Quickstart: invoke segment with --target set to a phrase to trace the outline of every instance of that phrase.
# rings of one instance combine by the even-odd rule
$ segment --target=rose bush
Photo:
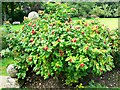
[[[44,13],[40,18],[29,22],[24,24],[23,28],[22,29],[17,35],[18,42],[16,46],[13,47],[13,52],[17,53],[16,58],[19,61],[16,65],[18,69],[18,78],[22,78],[24,79],[26,77],[27,71],[32,71],[32,70],[37,74],[35,75],[40,75],[46,79],[50,77],[58,77],[65,81],[66,85],[72,85],[73,83],[77,83],[80,79],[87,75],[91,73],[94,75],[100,75],[105,72],[112,70],[115,67],[113,62],[113,58],[111,54],[113,51],[117,51],[118,44],[117,40],[118,37],[117,32],[111,33],[105,26],[100,24],[97,19],[93,20],[90,22],[88,22],[84,19],[79,20],[75,22],[73,22],[71,18],[67,17],[62,21],[58,19],[57,20],[57,16],[52,17],[54,13],[52,14],[48,14]],[[60,14],[61,16],[61,12],[56,14]]]

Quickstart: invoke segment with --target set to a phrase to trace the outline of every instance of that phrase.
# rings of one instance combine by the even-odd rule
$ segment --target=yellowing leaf
[[[101,50],[101,52],[106,53],[108,51],[106,50]]]

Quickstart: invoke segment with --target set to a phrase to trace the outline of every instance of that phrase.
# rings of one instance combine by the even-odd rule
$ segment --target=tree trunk
[[[7,19],[6,14],[6,3],[2,3],[2,8],[3,12],[2,10],[3,14],[3,21],[6,21],[6,17]]]
[[[12,14],[11,19],[12,17],[12,23],[14,20],[14,2],[11,2],[11,16]]]

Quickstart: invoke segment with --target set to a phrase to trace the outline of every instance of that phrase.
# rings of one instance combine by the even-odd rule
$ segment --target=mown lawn
[[[99,18],[100,23],[103,24],[109,28],[111,29],[109,30],[117,29],[118,27],[118,18]],[[79,20],[81,18],[73,18],[73,20]],[[94,20],[94,18],[90,19],[86,19],[89,21]]]
[[[118,28],[118,18],[99,18],[100,23],[105,25],[109,27],[111,30],[114,29]],[[0,60],[0,75],[5,75],[3,76],[7,75],[6,71],[6,67],[10,64],[16,62],[11,58],[8,58]],[[23,24],[19,25],[12,25],[12,29],[16,31],[19,30],[20,30],[23,25]],[[81,18],[73,18],[73,21],[79,20]],[[88,19],[87,18],[88,22],[94,19]],[[0,29],[4,28],[4,26],[0,26]]]
[[[7,76],[8,75],[6,71],[7,66],[10,64],[16,63],[15,62],[13,58],[9,57],[10,58],[5,58],[1,60],[0,58],[0,77],[2,75],[3,76]]]
[[[21,29],[23,25],[24,24],[19,24],[21,25],[12,25],[12,30],[16,31]],[[0,29],[5,28],[4,26],[0,26]]]
[[[114,29],[118,28],[118,18],[99,18],[100,23],[105,25],[111,29],[111,30]],[[23,25],[24,24],[19,24],[21,25],[12,25],[12,29],[16,31],[16,30],[20,30]],[[73,22],[74,21],[81,19],[82,18],[73,18]],[[87,18],[88,22],[92,20],[94,20],[94,18],[90,18],[92,19],[88,19]],[[1,26],[0,25],[0,29],[5,27]]]

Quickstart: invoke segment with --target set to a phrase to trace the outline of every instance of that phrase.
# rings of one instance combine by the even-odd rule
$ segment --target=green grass
[[[24,24],[19,24],[21,25],[12,25],[12,29],[13,31],[17,31],[21,29],[23,25]],[[4,26],[0,26],[0,29],[4,28],[2,29],[6,28]]]
[[[10,64],[14,64],[15,62],[16,61],[12,58],[10,57],[8,58],[0,59],[0,65],[1,63],[0,68],[0,76],[7,76],[8,75],[6,71],[7,66]]]
[[[118,18],[99,18],[100,23],[105,25],[106,26],[110,28],[110,30],[118,28]],[[16,30],[20,30],[23,25],[24,24],[19,24],[21,25],[12,25],[12,29],[16,31]],[[82,18],[73,18],[74,21],[81,19]],[[88,22],[92,20],[94,20],[94,18],[90,18],[86,20],[88,20]],[[1,26],[0,25],[0,29],[5,27]]]
[[[117,29],[118,27],[118,18],[99,18],[100,23],[103,24],[109,28],[111,29],[109,30]],[[92,19],[88,19],[87,18],[88,22],[92,20],[94,20],[94,18],[90,18]],[[81,19],[79,18],[73,18],[73,20],[76,20],[74,21]]]
[[[110,30],[119,28],[118,27],[118,18],[102,18],[98,20],[103,24],[105,24],[108,28],[109,26]]]
[[[21,29],[23,25],[13,25],[13,29],[14,31],[19,30]]]

